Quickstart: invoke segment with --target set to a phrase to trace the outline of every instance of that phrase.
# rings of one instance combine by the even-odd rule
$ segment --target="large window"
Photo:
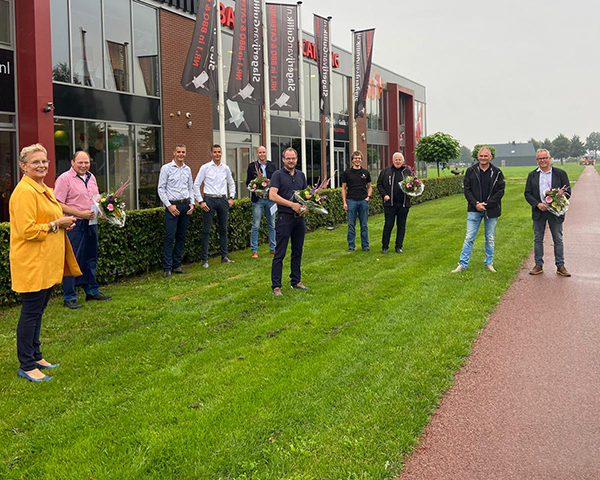
[[[104,88],[104,80],[102,64],[103,53],[102,40],[101,4],[99,0],[70,0],[71,12],[71,32],[73,67],[73,83],[100,88]]]
[[[106,48],[106,89],[128,92],[132,89],[130,87],[131,57],[131,9],[130,2],[122,0],[104,0],[104,28]]]
[[[10,7],[10,3],[6,0],[0,0],[0,43],[7,45],[12,45],[12,21]]]
[[[349,115],[348,100],[348,81],[346,76],[337,73],[333,73],[332,78],[333,111],[334,113],[342,115]]]
[[[158,37],[157,15],[155,9],[141,5],[137,3],[133,3],[134,58],[134,92],[139,94],[151,96],[159,96],[160,92],[159,87]]]
[[[145,126],[138,126],[136,129],[136,145],[137,149],[136,158],[138,185],[138,208],[151,208],[161,205],[157,190],[159,176],[162,165],[161,157],[160,128]]]
[[[376,184],[379,174],[391,160],[387,160],[388,156],[390,156],[389,151],[389,147],[385,145],[379,145],[369,144],[367,147],[367,161],[368,167],[373,183]]]
[[[69,46],[69,12],[67,0],[50,0],[51,14],[52,48],[53,76],[53,80],[67,83],[71,83],[71,70]]]
[[[129,180],[131,184],[124,192],[123,197],[126,204],[131,206],[136,204],[134,152],[134,128],[132,125],[120,124],[108,124],[108,150],[109,180],[110,190],[113,191],[117,189]]]

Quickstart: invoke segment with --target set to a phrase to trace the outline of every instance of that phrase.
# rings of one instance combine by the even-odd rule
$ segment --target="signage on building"
[[[16,109],[15,100],[15,85],[14,62],[14,51],[8,50],[0,49],[0,90],[2,93],[0,96],[0,111],[13,113]]]

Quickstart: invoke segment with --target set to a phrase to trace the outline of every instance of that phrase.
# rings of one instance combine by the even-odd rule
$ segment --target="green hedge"
[[[99,258],[97,272],[97,277],[100,284],[110,283],[118,279],[160,269],[162,264],[162,255],[164,232],[164,208],[156,208],[128,212],[125,228],[116,228],[103,223],[99,224]],[[248,248],[252,221],[252,207],[249,199],[242,199],[235,202],[229,213],[229,250],[233,251]],[[346,223],[346,213],[343,208],[340,189],[323,191],[328,198],[327,207],[330,215],[310,214],[307,218],[307,226],[310,231],[320,227]],[[11,289],[9,262],[9,223],[2,223],[0,227],[0,248],[2,255],[0,262],[0,303],[12,303],[17,300],[17,296]],[[425,179],[425,192],[419,197],[412,199],[414,204],[462,192],[462,176]],[[187,235],[184,259],[185,263],[197,262],[201,260],[201,245],[202,215],[198,212],[193,214]],[[383,212],[382,200],[374,187],[374,195],[370,205],[370,216]],[[219,252],[217,222],[214,223],[210,241],[209,254],[213,255]],[[259,238],[262,244],[267,241],[267,228],[263,217]]]

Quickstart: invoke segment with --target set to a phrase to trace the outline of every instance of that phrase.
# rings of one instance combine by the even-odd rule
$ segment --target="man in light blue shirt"
[[[191,169],[184,162],[186,155],[186,145],[177,143],[174,153],[173,161],[162,166],[160,173],[158,187],[158,194],[165,207],[165,239],[163,253],[163,269],[165,278],[171,278],[171,272],[179,274],[185,273],[181,266],[183,255],[186,234],[194,207],[194,200],[193,181]]]

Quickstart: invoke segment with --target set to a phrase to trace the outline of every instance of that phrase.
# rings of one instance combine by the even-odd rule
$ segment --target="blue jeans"
[[[347,199],[348,211],[348,225],[347,240],[349,249],[355,249],[356,228],[355,230],[357,215],[360,223],[361,241],[361,248],[364,250],[369,248],[368,227],[368,221],[369,203],[365,200],[356,201],[356,200]]]
[[[191,216],[187,214],[190,208],[189,204],[177,204],[176,207],[180,214],[177,216],[171,214],[167,208],[165,208],[165,238],[163,252],[163,270],[166,271],[181,267],[183,256],[186,235]],[[176,244],[173,246],[173,241]]]
[[[270,251],[276,251],[276,245],[275,216],[271,214],[271,209],[274,203],[267,198],[259,198],[257,202],[252,203],[252,211],[253,219],[251,232],[250,247],[252,252],[257,252],[258,248],[258,237],[263,211],[265,215],[268,227],[269,243]]]
[[[543,266],[544,247],[543,243],[546,225],[547,221],[553,239],[554,249],[555,264],[557,268],[561,267],[564,263],[563,226],[563,218],[557,217],[549,212],[543,212],[538,220],[533,220],[534,240],[534,257],[536,265]]]
[[[63,277],[63,297],[64,301],[72,301],[77,299],[76,289],[76,285],[82,285],[86,294],[91,295],[95,295],[100,292],[98,284],[96,280],[96,273],[98,254],[98,234],[97,225],[90,225],[88,220],[79,219],[72,230],[67,232],[70,241],[79,266],[82,272],[82,276],[78,277],[68,276]]]
[[[486,212],[468,212],[467,219],[467,228],[466,235],[459,263],[465,268],[467,268],[473,248],[473,245],[479,229],[480,225],[483,219],[485,231],[485,255],[484,266],[493,265],[494,251],[494,237],[497,224],[498,218],[488,218]]]

